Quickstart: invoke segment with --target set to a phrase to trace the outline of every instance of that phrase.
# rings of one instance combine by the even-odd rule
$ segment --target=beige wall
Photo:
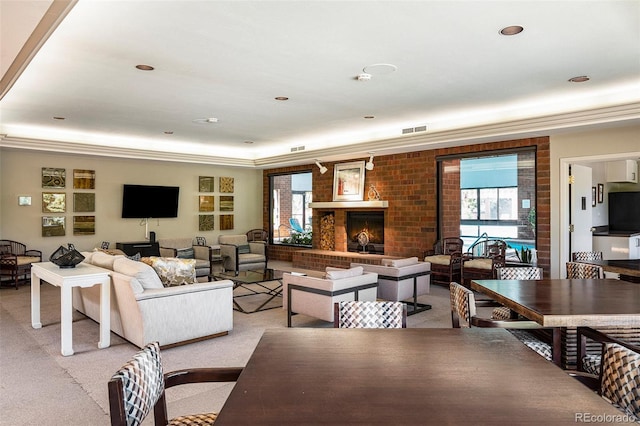
[[[104,241],[111,241],[111,247],[115,247],[115,242],[144,241],[145,229],[138,219],[121,219],[123,184],[180,186],[178,219],[151,219],[148,230],[156,232],[158,238],[206,236],[208,242],[215,243],[220,233],[230,234],[245,233],[250,229],[262,227],[262,171],[258,170],[207,165],[45,153],[4,149],[0,151],[0,238],[15,240],[25,243],[28,248],[42,250],[45,261],[60,246],[72,242],[78,249],[89,250]],[[66,217],[66,235],[59,237],[41,237],[41,228],[42,212],[42,191],[66,193],[67,212],[60,215]],[[198,231],[198,176],[216,176],[215,195],[215,231],[203,232]],[[223,194],[234,196],[234,230],[220,232],[219,227],[219,188],[217,179],[221,176],[234,177],[234,194]],[[66,188],[58,190],[43,189],[41,183],[41,171],[43,167],[65,168],[67,177]],[[73,192],[96,192],[96,213],[73,213]],[[96,171],[95,190],[73,190],[72,175],[74,169],[87,169]],[[72,226],[74,215],[96,215],[96,235],[74,236]],[[32,196],[32,206],[18,206],[18,197],[22,195]]]
[[[601,130],[567,133],[550,137],[551,185],[551,277],[564,277],[564,263],[568,260],[569,254],[565,245],[561,244],[562,239],[568,239],[567,225],[568,221],[568,196],[562,187],[564,182],[561,178],[564,171],[562,167],[569,159],[576,164],[586,164],[596,162],[593,166],[598,174],[602,162],[623,157],[637,160],[640,156],[640,126],[623,127]],[[624,190],[640,190],[640,186],[632,184],[612,184],[611,189],[619,191]]]

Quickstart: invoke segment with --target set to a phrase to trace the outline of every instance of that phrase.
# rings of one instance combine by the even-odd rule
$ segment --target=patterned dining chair
[[[603,260],[603,253],[598,251],[599,252],[573,252],[572,255],[572,261],[575,262],[587,261],[598,260]]]
[[[543,276],[542,268],[536,267],[503,267],[497,269],[497,278],[503,280],[541,280]],[[492,311],[491,318],[496,319],[511,319],[511,312],[509,308],[502,306],[496,308]]]
[[[604,279],[604,274],[603,269],[601,266],[582,263],[574,262],[567,262],[566,267],[567,279]]]
[[[154,342],[147,345],[115,373],[108,383],[108,387],[111,423],[112,426],[135,426],[140,425],[153,408],[155,425],[211,425],[215,420],[218,413],[209,413],[183,416],[177,417],[168,422],[165,389],[176,385],[205,382],[231,382],[236,381],[243,368],[200,368],[163,373],[162,360],[158,343]]]
[[[530,331],[543,329],[540,325],[532,321],[520,319],[515,319],[501,320],[480,318],[476,314],[475,297],[473,292],[465,287],[453,281],[450,285],[450,295],[452,322],[453,328],[469,328],[473,326],[480,327],[505,328],[525,345],[549,361],[552,361],[552,349],[551,344],[545,342],[530,332]]]
[[[405,303],[393,301],[342,301],[334,303],[334,328],[406,328],[407,306]]]
[[[634,350],[616,343],[604,343],[602,355],[602,371],[600,387],[599,391],[602,397],[609,401],[620,410],[629,415],[633,421],[640,422],[640,348]]]

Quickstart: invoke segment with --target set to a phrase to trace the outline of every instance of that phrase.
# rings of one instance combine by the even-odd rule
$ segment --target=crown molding
[[[340,161],[369,155],[368,152],[374,152],[378,155],[383,155],[497,141],[508,139],[548,136],[554,133],[565,132],[569,129],[582,130],[592,127],[599,127],[629,125],[640,123],[640,101],[626,104],[587,110],[492,123],[455,129],[405,135],[397,137],[314,150],[304,151],[256,159],[249,159],[158,151],[150,149],[125,148],[91,144],[16,137],[9,135],[0,135],[0,148],[6,148],[67,153],[72,154],[165,161],[230,166],[261,169],[307,164],[312,164],[318,157],[325,161]]]

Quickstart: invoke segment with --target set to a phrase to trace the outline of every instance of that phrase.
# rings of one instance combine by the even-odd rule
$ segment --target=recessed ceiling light
[[[243,142],[246,144],[252,144],[255,142],[248,140]]]
[[[65,120],[65,117],[55,116],[53,117],[51,117],[55,120]]]
[[[376,117],[372,115],[367,115],[369,116],[365,116],[362,118],[367,119],[373,119]]]
[[[164,131],[164,134],[169,135],[171,135],[175,133],[172,131]]]
[[[142,64],[140,65],[136,65],[136,67],[135,68],[139,70],[148,71],[154,70],[154,67],[147,65]]]
[[[520,33],[525,29],[521,26],[514,25],[516,26],[509,26],[504,28],[500,30],[500,34],[507,36],[515,35]]]
[[[281,101],[285,101],[289,99],[288,97],[282,96],[277,96],[279,97],[275,97],[275,100]]]
[[[567,81],[571,82],[578,83],[589,81],[591,79],[587,76],[579,76],[571,78]]]
[[[218,118],[212,117],[208,118],[201,118],[195,119],[192,121],[196,123],[207,124],[211,124],[218,123]]]

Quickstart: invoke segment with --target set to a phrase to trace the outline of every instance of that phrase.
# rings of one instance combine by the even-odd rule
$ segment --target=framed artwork
[[[203,195],[199,196],[199,211],[202,212],[213,212],[214,210],[214,196],[206,196]]]
[[[596,187],[592,187],[592,207],[595,207],[596,205],[596,197],[597,199],[596,192]]]
[[[220,224],[220,230],[230,230],[234,228],[234,216],[232,215],[221,215],[219,216]]]
[[[200,176],[199,179],[199,192],[214,192],[214,177],[204,176]]]
[[[355,162],[336,164],[334,170],[333,201],[362,201],[364,196],[365,161],[357,161]]]
[[[220,177],[219,180],[219,192],[224,193],[233,193],[234,191],[234,178],[232,177]]]
[[[73,189],[95,189],[95,170],[91,170],[73,169]]]
[[[73,212],[95,212],[95,193],[73,193]]]
[[[234,209],[234,197],[232,196],[221,196],[219,197],[220,201],[220,211],[233,211]]]
[[[65,188],[66,182],[66,170],[59,168],[42,168],[42,188]]]
[[[18,199],[18,205],[21,206],[31,206],[32,200],[31,196],[19,196]]]
[[[95,235],[95,216],[73,216],[73,235]]]
[[[42,218],[42,237],[65,236],[66,222],[64,216],[46,216]]]
[[[64,213],[66,210],[66,193],[56,193],[42,192],[42,213]]]
[[[215,216],[213,215],[199,215],[199,231],[210,231],[214,230],[214,220]]]
[[[599,203],[603,203],[604,199],[604,185],[599,183],[598,185],[597,183],[597,202]]]

